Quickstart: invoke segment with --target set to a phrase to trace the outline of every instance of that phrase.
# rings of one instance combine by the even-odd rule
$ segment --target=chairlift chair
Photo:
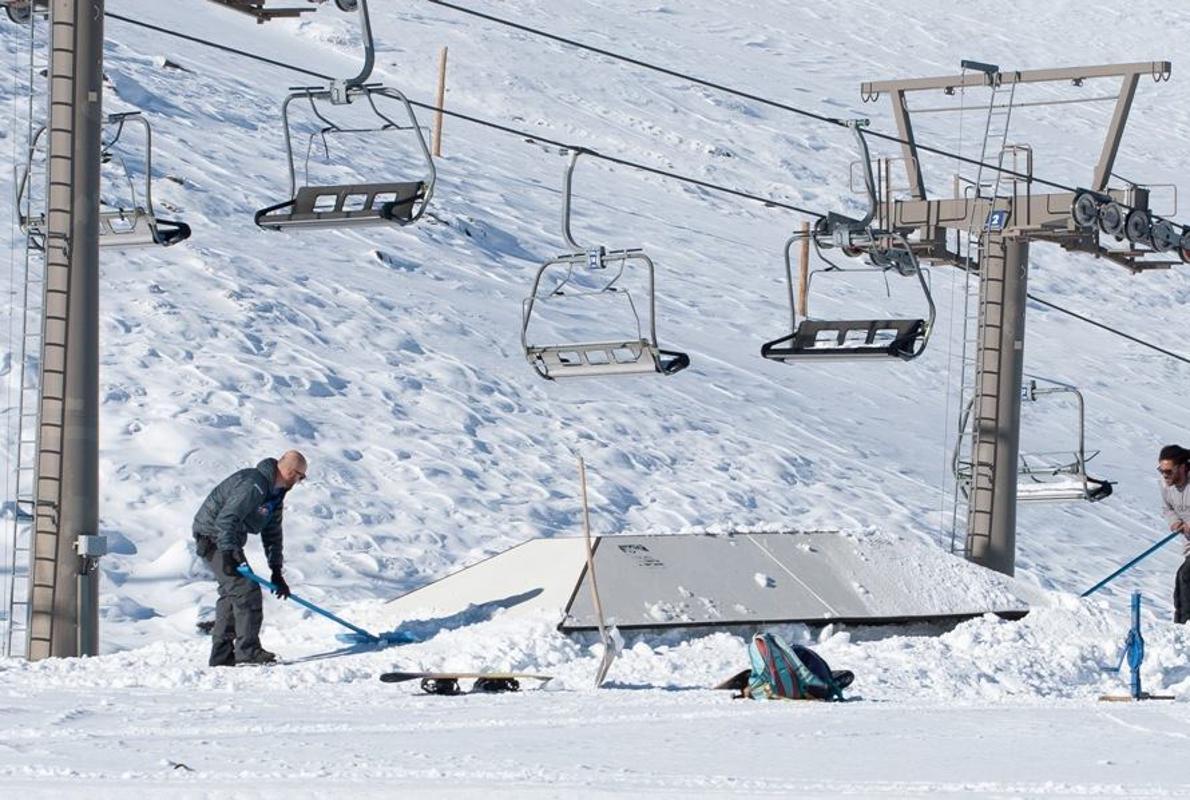
[[[1044,503],[1080,501],[1097,502],[1111,495],[1113,490],[1112,482],[1087,475],[1086,465],[1099,451],[1087,453],[1085,447],[1085,408],[1083,396],[1077,387],[1033,376],[1022,389],[1022,401],[1035,401],[1042,397],[1064,394],[1072,395],[1076,403],[1078,424],[1076,445],[1074,451],[1054,452],[1020,452],[1018,459],[1017,499],[1019,503]],[[969,494],[973,467],[970,462],[961,460],[961,450],[964,434],[961,434],[952,459],[952,471],[964,495]],[[960,420],[960,430],[966,432],[974,404],[973,398],[967,404]],[[1038,387],[1039,380],[1048,385]]]
[[[117,249],[150,245],[171,246],[189,238],[192,229],[184,222],[158,217],[155,212],[152,197],[152,131],[147,119],[139,112],[122,112],[108,115],[105,119],[106,127],[116,126],[113,135],[102,143],[101,158],[105,161],[113,159],[118,160],[128,181],[132,201],[130,207],[99,208],[99,247]],[[40,126],[31,141],[27,165],[17,185],[18,218],[22,231],[31,234],[35,240],[44,240],[46,220],[44,213],[34,214],[29,207],[30,179],[34,155],[38,142],[45,131],[45,126]],[[131,173],[115,149],[129,121],[141,125],[144,137],[145,159],[143,191],[144,204],[138,201]]]
[[[417,221],[425,211],[431,198],[436,180],[436,170],[429,150],[411,105],[405,95],[398,90],[375,85],[360,85],[338,88],[305,87],[291,92],[283,103],[282,111],[290,180],[290,199],[259,210],[254,217],[259,227],[274,230],[359,226],[381,224],[407,225]],[[413,130],[426,167],[426,175],[422,180],[332,184],[310,183],[308,146],[304,175],[306,184],[298,186],[289,115],[290,104],[298,98],[308,100],[314,116],[324,125],[318,135]],[[318,107],[319,102],[343,104],[352,102],[362,97],[383,125],[365,130],[343,128],[331,121]],[[401,126],[380,110],[376,103],[376,97],[391,98],[401,103],[409,120],[409,126]]]
[[[254,17],[259,25],[276,18],[293,18],[317,10],[311,6],[300,7],[296,6],[277,7],[267,5],[268,0],[210,0],[219,5],[239,12]],[[342,3],[346,0],[336,0],[337,4],[343,9]]]
[[[895,358],[902,360],[911,360],[924,353],[935,318],[935,308],[925,275],[907,244],[895,249],[874,249],[868,254],[873,266],[856,268],[842,268],[828,261],[829,266],[825,269],[812,271],[807,280],[807,288],[812,286],[815,275],[829,274],[886,272],[891,269],[906,270],[901,274],[916,275],[927,301],[928,313],[926,317],[843,319],[815,319],[808,316],[798,321],[792,287],[791,249],[802,237],[796,233],[786,242],[785,253],[786,269],[790,290],[792,334],[762,344],[761,355],[767,359],[785,362],[801,360],[845,360]],[[815,239],[815,247],[821,257],[825,260]]]
[[[48,15],[48,6],[49,0],[0,0],[10,21],[17,24],[27,24],[34,12],[43,16]]]
[[[573,173],[578,159],[585,151],[572,148],[564,179],[562,223],[563,238],[576,252],[560,255],[545,262],[536,273],[531,293],[523,304],[521,339],[522,348],[528,362],[541,377],[550,380],[573,377],[645,374],[673,375],[690,365],[687,353],[663,349],[659,346],[656,333],[655,270],[653,260],[640,248],[608,250],[602,247],[583,248],[572,237],[570,222]],[[612,340],[542,343],[530,342],[530,325],[543,304],[561,297],[585,301],[608,296],[623,296],[636,323],[634,335]],[[640,316],[628,290],[619,285],[628,267],[643,267],[647,272],[647,335],[642,330]],[[577,272],[584,272],[590,275],[610,275],[593,291],[567,291]],[[543,276],[562,272],[562,278],[550,289],[542,290]]]
[[[792,268],[792,247],[803,239],[803,234],[797,232],[786,241],[784,256],[791,315],[791,334],[763,343],[760,354],[765,358],[785,362],[801,360],[845,360],[891,358],[910,360],[924,353],[934,323],[935,307],[926,276],[908,242],[898,233],[877,231],[870,227],[879,203],[868,148],[861,129],[867,121],[850,122],[858,141],[869,203],[865,217],[857,220],[833,212],[820,220],[809,235],[820,258],[829,265],[826,269],[812,271],[807,278],[807,289],[817,273],[895,271],[902,276],[916,277],[926,300],[928,312],[926,317],[846,319],[798,319]],[[841,268],[822,255],[822,248],[837,247],[848,256],[866,255],[871,266],[863,268]]]
[[[411,104],[403,93],[396,89],[366,83],[375,63],[375,51],[367,0],[334,0],[341,11],[358,12],[364,49],[364,60],[358,74],[351,78],[334,80],[328,86],[294,88],[283,102],[282,113],[290,181],[290,199],[259,210],[255,215],[256,225],[268,229],[347,227],[382,224],[408,225],[418,220],[426,210],[436,182],[436,172],[432,157]],[[298,186],[289,113],[290,103],[299,98],[308,101],[313,115],[323,126],[316,136],[321,137],[324,145],[328,134],[387,132],[412,130],[426,166],[426,175],[422,180],[331,184],[310,183],[309,159],[314,140],[313,135],[307,146],[303,186]],[[319,108],[319,102],[334,106],[347,105],[363,97],[374,115],[382,122],[378,127],[363,129],[344,128],[331,121]],[[401,126],[377,107],[376,97],[388,98],[400,102],[408,121],[408,126]]]

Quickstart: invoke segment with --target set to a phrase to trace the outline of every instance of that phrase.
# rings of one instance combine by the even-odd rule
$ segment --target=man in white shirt
[[[1184,535],[1183,552],[1186,559],[1179,569],[1175,581],[1174,601],[1175,609],[1175,622],[1181,624],[1190,620],[1190,451],[1177,445],[1166,445],[1159,453],[1158,471],[1162,478],[1160,488],[1163,504],[1163,515],[1171,532],[1180,532]]]

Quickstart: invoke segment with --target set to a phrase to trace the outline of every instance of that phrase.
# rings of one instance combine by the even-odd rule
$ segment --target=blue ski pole
[[[334,614],[291,592],[289,599],[320,615],[325,617],[349,629],[358,635],[367,643],[380,643],[382,639],[346,621]],[[255,574],[247,564],[242,564],[237,567],[237,571],[242,575],[268,589],[275,592],[276,586],[271,582]]]
[[[1156,551],[1173,539],[1182,534],[1179,532],[1173,532],[1156,543],[1142,553],[1125,564],[1089,589],[1082,593],[1080,597],[1087,597],[1100,589],[1108,583]]]

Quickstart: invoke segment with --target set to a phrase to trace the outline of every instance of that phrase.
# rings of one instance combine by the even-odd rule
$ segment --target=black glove
[[[273,594],[280,599],[286,599],[290,597],[291,593],[290,589],[283,576],[280,568],[272,569],[271,578],[271,582],[274,586]]]
[[[236,568],[242,564],[247,564],[246,558],[241,548],[233,551],[222,551],[222,566],[224,574],[230,577],[234,577],[240,575]]]

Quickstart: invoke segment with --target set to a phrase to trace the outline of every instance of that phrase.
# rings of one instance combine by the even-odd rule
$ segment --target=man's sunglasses
[[[1174,475],[1177,469],[1169,469],[1157,468],[1157,470],[1162,476],[1169,477]]]

